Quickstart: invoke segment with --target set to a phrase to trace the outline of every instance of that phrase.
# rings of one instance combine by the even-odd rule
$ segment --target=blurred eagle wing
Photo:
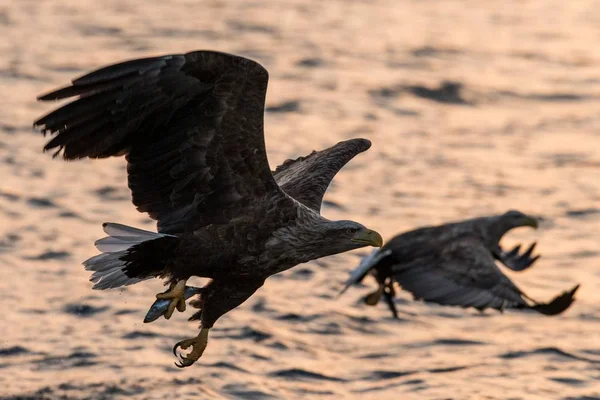
[[[477,235],[466,234],[441,243],[433,243],[427,252],[405,264],[398,264],[391,267],[395,280],[406,290],[412,293],[415,298],[440,304],[466,307],[503,309],[513,307],[526,307],[528,303],[522,298],[522,293],[509,278],[504,275],[496,265],[492,255]]]

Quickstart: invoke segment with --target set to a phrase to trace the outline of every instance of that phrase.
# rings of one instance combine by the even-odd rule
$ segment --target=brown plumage
[[[178,344],[181,348],[194,347],[190,356],[182,358],[181,366],[189,366],[200,357],[206,345],[208,331],[219,317],[242,303],[261,287],[267,277],[306,261],[369,245],[381,245],[380,235],[353,221],[329,221],[319,214],[321,200],[333,176],[354,156],[370,147],[369,140],[357,139],[341,142],[329,149],[287,162],[272,173],[268,164],[263,135],[263,116],[268,77],[267,71],[256,62],[233,55],[209,51],[134,60],[106,67],[74,80],[71,85],[42,96],[39,100],[59,100],[76,95],[77,99],[34,122],[43,132],[55,135],[44,148],[68,160],[126,155],[128,179],[134,205],[157,221],[158,234],[107,222],[104,227],[109,236],[96,242],[102,254],[85,261],[86,268],[93,271],[94,288],[103,289],[122,286],[159,276],[171,283],[170,290],[156,297],[170,301],[167,319],[175,308],[185,310],[183,290],[186,280],[192,276],[211,278],[211,282],[203,289],[200,301],[202,330],[198,337]]]
[[[511,308],[516,309],[531,309],[546,315],[556,315],[566,310],[572,303],[579,285],[546,303],[537,302],[520,290],[496,265],[496,260],[514,271],[521,271],[531,266],[540,256],[531,257],[535,243],[530,246],[523,254],[519,254],[520,245],[508,252],[503,250],[499,243],[503,235],[511,229],[522,226],[538,227],[536,219],[517,211],[510,211],[501,215],[471,219],[459,222],[413,230],[394,237],[381,248],[365,259],[357,269],[353,271],[344,291],[351,285],[362,281],[366,275],[373,274],[379,285],[379,289],[365,298],[366,304],[375,305],[383,295],[395,318],[397,313],[393,299],[395,294],[394,281],[403,289],[413,294],[414,298],[443,305],[471,307],[481,310],[488,308],[500,310]]]

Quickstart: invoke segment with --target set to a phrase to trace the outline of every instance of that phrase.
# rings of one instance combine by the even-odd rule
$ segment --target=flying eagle
[[[506,252],[499,243],[504,234],[514,228],[525,226],[537,228],[537,220],[518,211],[509,211],[502,215],[477,218],[437,226],[420,228],[398,235],[363,260],[357,269],[353,271],[342,293],[351,285],[361,282],[367,274],[372,274],[378,282],[378,289],[365,297],[365,303],[375,306],[383,295],[394,317],[398,317],[394,301],[394,281],[417,299],[444,305],[472,307],[482,311],[487,308],[501,310],[509,308],[518,309],[531,309],[546,315],[555,315],[564,311],[572,304],[579,285],[546,303],[537,302],[520,290],[496,265],[496,259],[513,271],[521,271],[530,267],[540,256],[530,257],[536,244],[532,244],[523,254],[519,254],[520,245]]]
[[[348,140],[325,150],[286,162],[271,173],[264,144],[263,122],[268,76],[266,69],[254,61],[234,55],[210,51],[194,52],[133,60],[105,67],[73,80],[72,84],[39,97],[43,101],[77,98],[33,123],[44,133],[55,135],[44,147],[67,160],[125,155],[133,205],[157,221],[157,233],[113,223],[103,224],[107,236],[95,243],[102,253],[84,262],[86,269],[93,271],[94,289],[116,288],[156,277],[164,278],[171,287],[156,298],[170,300],[165,316],[169,319],[175,308],[185,311],[186,281],[193,276],[210,278],[196,305],[202,310],[191,318],[200,319],[202,327],[197,337],[178,342],[172,350],[192,348],[187,356],[180,355],[180,367],[190,366],[200,358],[207,345],[209,331],[218,318],[241,304],[263,285],[266,278],[303,262],[367,246],[382,246],[382,238],[378,233],[352,221],[330,221],[319,214],[323,195],[334,176],[351,158],[371,147],[367,139]]]

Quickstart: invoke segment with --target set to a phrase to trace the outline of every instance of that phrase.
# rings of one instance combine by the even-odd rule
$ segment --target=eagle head
[[[346,220],[340,221],[332,221],[327,224],[327,228],[324,233],[324,243],[330,243],[340,251],[346,251],[367,246],[380,247],[383,245],[383,240],[381,235],[376,231],[369,229],[357,222]]]

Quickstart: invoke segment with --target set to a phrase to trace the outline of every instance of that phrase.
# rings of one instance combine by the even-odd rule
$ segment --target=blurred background
[[[0,0],[0,251],[2,312],[0,319],[0,397],[4,399],[322,398],[327,399],[599,399],[600,395],[600,51],[600,14],[597,1],[464,1],[331,0],[175,1]],[[41,152],[45,140],[31,129],[32,121],[53,107],[36,103],[36,96],[92,69],[125,59],[211,48],[250,57],[270,71],[266,121],[266,140],[271,166],[355,136],[371,139],[373,148],[355,159],[340,173],[328,191],[323,213],[329,218],[351,218],[381,232],[386,237],[420,226],[517,209],[545,218],[539,230],[518,229],[505,237],[506,246],[537,241],[542,258],[527,273],[508,273],[530,296],[543,301],[581,282],[577,302],[565,314],[551,318],[531,313],[477,312],[414,302],[403,292],[398,301],[402,319],[393,320],[385,306],[367,307],[359,299],[375,287],[372,280],[336,299],[348,273],[367,250],[335,256],[300,266],[272,278],[246,303],[217,322],[202,360],[184,371],[173,366],[172,344],[197,332],[197,323],[186,322],[187,314],[145,325],[141,320],[162,284],[155,280],[121,290],[94,292],[80,262],[97,253],[92,243],[103,235],[100,223],[110,220],[152,230],[155,224],[131,205],[123,159],[63,163]]]

